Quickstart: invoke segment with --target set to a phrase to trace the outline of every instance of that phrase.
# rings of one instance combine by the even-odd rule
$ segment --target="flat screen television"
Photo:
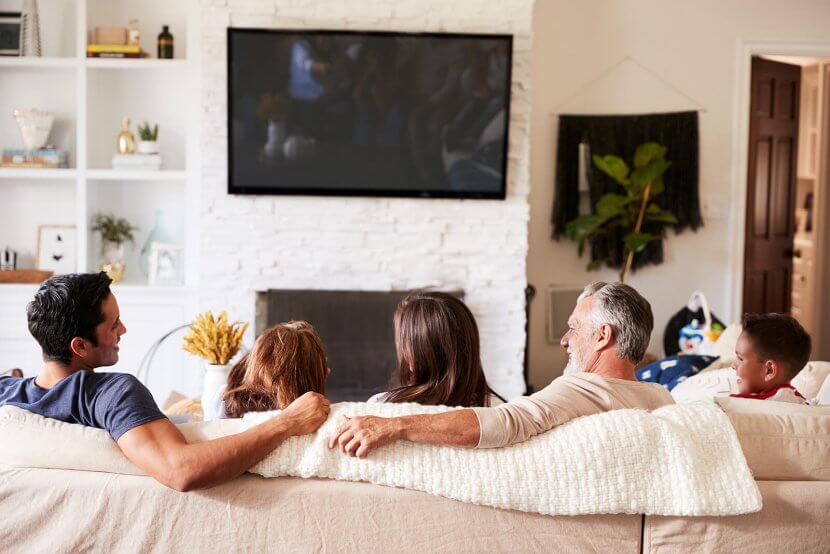
[[[240,29],[228,28],[228,191],[232,194],[267,194],[505,198],[512,49],[512,36],[501,35]]]

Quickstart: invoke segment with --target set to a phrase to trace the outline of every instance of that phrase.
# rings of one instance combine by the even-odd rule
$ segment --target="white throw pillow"
[[[739,337],[742,331],[742,325],[733,323],[727,326],[715,342],[712,354],[718,356],[721,362],[729,360],[731,362],[735,357],[735,348]]]
[[[712,402],[717,395],[726,395],[738,391],[737,376],[734,370],[730,368],[708,369],[690,377],[677,385],[670,392],[677,403],[687,403],[704,400]]]
[[[108,472],[122,474],[145,475],[143,471],[127,459],[105,430],[65,422],[41,416],[13,406],[2,406],[0,410],[0,464],[11,467],[52,468]],[[241,419],[227,419],[213,421],[176,425],[190,444],[237,433],[242,430]],[[55,452],[60,452],[61,456],[55,456]],[[20,448],[24,443],[27,448]]]
[[[817,397],[822,387],[828,379],[828,375],[830,375],[830,362],[815,361],[811,361],[792,379],[791,383],[806,399],[813,399]]]
[[[817,394],[814,400],[815,403],[820,406],[830,406],[830,375],[826,378],[822,387]]]

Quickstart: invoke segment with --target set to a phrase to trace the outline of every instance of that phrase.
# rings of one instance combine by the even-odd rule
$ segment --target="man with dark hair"
[[[181,433],[157,407],[148,389],[131,374],[94,372],[96,368],[114,365],[118,360],[118,344],[126,329],[121,321],[118,304],[109,287],[111,281],[105,273],[92,274],[73,274],[54,277],[44,282],[27,308],[28,324],[31,333],[41,346],[44,364],[37,378],[0,377],[0,406],[8,404],[54,419],[105,429],[116,442],[127,458],[163,484],[181,491],[220,484],[236,477],[261,460],[288,437],[314,432],[328,417],[329,402],[318,393],[307,393],[296,400],[278,416],[242,433],[196,444],[188,444]]]
[[[735,397],[775,400],[799,403],[805,403],[806,399],[789,383],[809,361],[811,350],[811,338],[801,325],[789,315],[771,313],[767,314],[745,314],[742,324],[743,330],[736,345],[736,360],[733,365],[738,377],[739,393],[731,395]]]

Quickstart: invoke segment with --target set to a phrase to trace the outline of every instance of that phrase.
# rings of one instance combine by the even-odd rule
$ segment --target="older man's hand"
[[[344,453],[350,456],[361,458],[366,457],[370,451],[381,447],[398,439],[398,426],[395,418],[384,418],[372,416],[350,417],[343,415],[335,434],[330,437],[328,445],[329,449],[337,447]]]

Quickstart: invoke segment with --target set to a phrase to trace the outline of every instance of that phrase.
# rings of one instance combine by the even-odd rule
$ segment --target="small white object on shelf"
[[[157,141],[153,140],[139,140],[137,144],[137,153],[141,155],[156,154],[158,153],[158,145]]]
[[[115,154],[112,159],[112,165],[113,169],[146,170],[157,170],[161,168],[162,164],[162,157],[158,154]]]
[[[27,150],[36,150],[42,148],[46,145],[55,117],[53,113],[34,109],[19,109],[14,111],[14,116],[18,124],[23,139],[24,145]]]

